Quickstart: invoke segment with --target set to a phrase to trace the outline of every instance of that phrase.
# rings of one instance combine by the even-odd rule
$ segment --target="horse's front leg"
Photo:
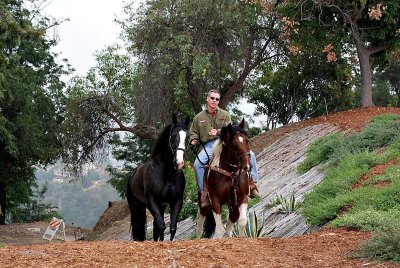
[[[170,217],[170,241],[173,241],[174,238],[177,230],[177,227],[178,217],[183,205],[183,196],[181,196],[173,202],[170,203],[171,212]]]
[[[226,226],[226,230],[228,237],[232,237],[233,233],[233,230],[234,224],[238,221],[240,213],[238,208],[237,205],[232,206],[234,207],[230,207],[229,212],[229,216],[228,221]]]
[[[165,227],[163,228],[159,228],[159,226],[157,222],[155,221],[153,221],[153,235],[154,241],[164,241],[164,235]],[[165,206],[160,206],[160,214],[163,221],[164,226],[165,226],[164,217],[165,210]]]
[[[165,206],[160,205],[155,201],[153,197],[149,197],[151,198],[148,198],[148,207],[154,219],[153,222],[153,237],[154,241],[163,241],[164,239],[164,232],[165,228],[164,215]]]
[[[239,235],[240,237],[244,237],[245,234],[244,233],[245,227],[247,223],[247,212],[248,204],[246,203],[242,203],[239,207]]]
[[[212,202],[212,209],[215,221],[216,226],[215,229],[215,238],[222,238],[224,233],[224,229],[222,221],[221,214],[222,206],[217,199],[213,199]]]
[[[216,225],[215,230],[215,238],[221,238],[223,237],[224,229],[222,221],[221,214],[215,213],[213,210],[213,213]]]

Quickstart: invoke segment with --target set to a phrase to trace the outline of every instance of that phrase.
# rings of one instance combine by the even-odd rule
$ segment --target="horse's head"
[[[250,172],[252,167],[251,162],[250,156],[249,139],[247,134],[244,129],[245,123],[244,119],[242,119],[241,124],[237,125],[228,124],[228,126],[222,128],[220,138],[224,145],[228,148],[231,153],[230,157],[230,161],[235,161],[229,164],[236,165],[239,169]]]
[[[169,145],[171,150],[174,155],[174,159],[173,161],[175,169],[180,169],[184,166],[185,156],[186,149],[188,148],[189,138],[189,133],[188,129],[190,120],[191,119],[187,116],[184,122],[179,122],[175,114],[173,114],[171,127],[169,139]]]

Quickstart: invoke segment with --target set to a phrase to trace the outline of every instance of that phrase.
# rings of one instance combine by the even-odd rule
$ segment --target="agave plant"
[[[248,237],[254,238],[263,236],[265,232],[264,224],[265,224],[264,218],[262,218],[261,226],[259,228],[258,225],[258,221],[257,216],[254,210],[255,209],[250,209],[247,214],[247,223],[245,227],[245,236]],[[238,237],[239,235],[239,226],[237,221],[234,225],[233,234],[233,236]]]
[[[288,197],[283,197],[283,195],[281,194],[276,194],[277,198],[277,202],[280,206],[279,208],[279,212],[289,214],[293,212],[297,209],[298,205],[298,204],[295,197],[294,191],[292,191],[289,195]]]

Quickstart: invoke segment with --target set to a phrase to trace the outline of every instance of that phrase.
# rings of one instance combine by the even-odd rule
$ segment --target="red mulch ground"
[[[9,246],[0,250],[0,267],[310,267],[399,267],[392,264],[375,263],[365,260],[351,258],[350,254],[357,246],[360,241],[369,237],[369,233],[340,229],[325,229],[316,233],[293,238],[233,238],[190,240],[170,242],[131,242],[127,241],[67,242]]]

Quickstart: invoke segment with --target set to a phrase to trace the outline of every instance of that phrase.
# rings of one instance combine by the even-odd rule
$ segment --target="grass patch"
[[[340,216],[329,224],[332,227],[343,227],[341,226],[351,227],[368,231],[372,231],[387,232],[396,228],[400,229],[400,223],[398,220],[400,216],[400,209],[391,209],[387,211],[383,211],[370,208],[365,210],[358,210],[351,213],[345,216]]]
[[[381,154],[370,152],[364,152],[346,157],[335,167],[328,168],[324,180],[309,193],[304,196],[301,213],[305,216],[310,224],[317,225],[323,224],[336,218],[343,212],[342,209],[346,207],[351,207],[351,212],[344,215],[350,215],[352,211],[361,210],[371,208],[386,211],[395,207],[400,204],[400,165],[398,164],[390,168],[390,172],[385,175],[370,175],[368,182],[372,183],[368,186],[361,187],[357,189],[353,189],[353,185],[359,180],[360,176],[367,173],[371,167],[381,163],[384,163],[396,156],[400,156],[400,150],[393,150],[391,146],[385,153]],[[380,180],[390,180],[391,184],[381,188],[375,187],[374,183]],[[397,143],[392,146],[397,148]],[[396,155],[392,154],[396,151]],[[388,175],[392,175],[389,179]]]
[[[298,171],[302,174],[321,163],[327,161],[334,152],[337,151],[343,137],[342,133],[334,133],[321,138],[316,141],[310,145],[307,149],[306,154],[306,158],[298,167]]]
[[[319,225],[329,223],[333,227],[351,227],[368,231],[381,232],[379,236],[371,240],[368,246],[364,246],[360,252],[374,259],[399,261],[399,233],[391,234],[392,230],[400,230],[399,220],[400,216],[400,163],[388,166],[384,174],[369,174],[370,169],[379,164],[384,164],[389,161],[400,157],[400,115],[381,115],[374,118],[363,132],[348,137],[338,134],[330,135],[319,140],[312,144],[307,151],[306,159],[299,167],[299,172],[304,172],[321,163],[327,163],[324,180],[309,193],[305,195],[300,212],[310,224]],[[367,179],[360,182],[360,176],[367,174]],[[390,235],[397,237],[397,243],[391,241]],[[384,243],[388,243],[389,247],[384,248]],[[378,253],[373,255],[373,247]]]
[[[320,138],[309,146],[306,153],[306,159],[298,167],[298,171],[301,173],[305,173],[313,167],[318,165],[324,162],[328,162],[329,166],[333,166],[338,165],[345,156],[352,155],[365,151],[371,152],[379,148],[381,148],[400,140],[400,115],[387,114],[377,116],[372,119],[370,124],[360,133],[350,136],[346,136],[340,133],[336,133]]]

